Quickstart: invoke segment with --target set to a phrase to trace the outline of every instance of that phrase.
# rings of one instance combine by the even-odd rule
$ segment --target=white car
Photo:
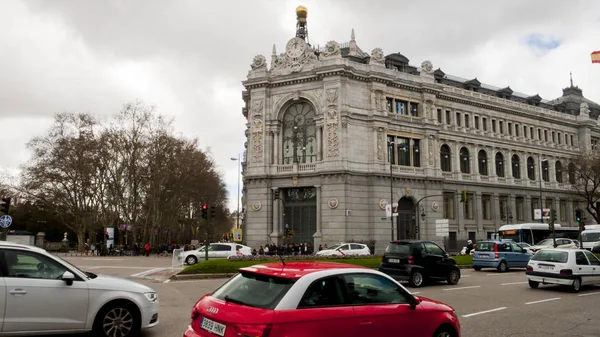
[[[370,250],[367,245],[362,244],[358,243],[341,243],[320,251],[319,251],[314,255],[321,256],[335,256],[356,255],[371,255]]]
[[[251,248],[247,246],[235,243],[210,243],[208,250],[208,259],[221,258],[226,258],[232,255],[251,255]],[[182,253],[183,259],[187,265],[192,265],[204,260],[205,258],[205,246],[202,246],[198,249],[189,251]]]
[[[64,260],[36,247],[6,242],[0,242],[1,277],[0,282],[0,319],[3,323],[0,335],[5,336],[27,336],[25,335],[80,333],[92,331],[99,336],[136,336],[141,329],[146,329],[158,325],[159,300],[155,290],[146,286],[126,279],[100,275],[82,271]]]
[[[543,249],[537,252],[530,260],[528,264],[526,274],[531,288],[538,288],[539,284],[554,284],[570,286],[574,292],[578,292],[582,285],[600,284],[600,260],[593,254],[587,250],[577,249],[557,249]]]
[[[534,253],[542,249],[550,248],[554,248],[554,241],[551,237],[543,240],[532,246],[528,249]],[[557,244],[556,248],[578,248],[578,246],[573,239],[569,239],[561,238],[556,238],[556,244]]]

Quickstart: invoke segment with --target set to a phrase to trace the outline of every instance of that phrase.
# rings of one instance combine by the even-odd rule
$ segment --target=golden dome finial
[[[308,11],[306,7],[302,6],[298,6],[296,9],[296,14],[298,19],[306,19],[307,17]]]

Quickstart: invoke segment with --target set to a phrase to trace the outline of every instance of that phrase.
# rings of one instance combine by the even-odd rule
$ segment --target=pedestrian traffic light
[[[1,202],[0,212],[5,213],[3,214],[8,214],[11,202],[11,198],[9,197],[4,197],[6,198],[2,198],[2,204]]]
[[[210,215],[213,220],[216,216],[216,205],[212,204],[214,205],[211,205],[210,210]]]
[[[278,199],[279,197],[279,191],[278,189],[274,191],[274,199]]]
[[[581,211],[580,209],[576,209],[576,221],[579,222],[581,221]]]
[[[105,233],[105,239],[108,240],[110,239],[109,233],[107,230]]]
[[[202,219],[207,219],[207,204],[202,204],[202,209],[201,213]]]

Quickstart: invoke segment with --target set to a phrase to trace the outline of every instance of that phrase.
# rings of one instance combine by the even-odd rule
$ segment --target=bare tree
[[[574,175],[574,179],[571,178],[572,185],[577,192],[579,196],[583,199],[586,204],[586,209],[594,218],[596,222],[600,222],[600,156],[589,153],[578,157],[569,169],[569,175]]]

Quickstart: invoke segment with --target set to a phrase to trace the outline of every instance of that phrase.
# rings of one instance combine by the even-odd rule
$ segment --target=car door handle
[[[9,293],[13,295],[23,295],[27,294],[27,291],[26,291],[22,289],[14,289],[16,290],[11,290]]]
[[[370,321],[364,321],[360,322],[360,325],[364,326],[368,325],[372,325],[372,322]]]

